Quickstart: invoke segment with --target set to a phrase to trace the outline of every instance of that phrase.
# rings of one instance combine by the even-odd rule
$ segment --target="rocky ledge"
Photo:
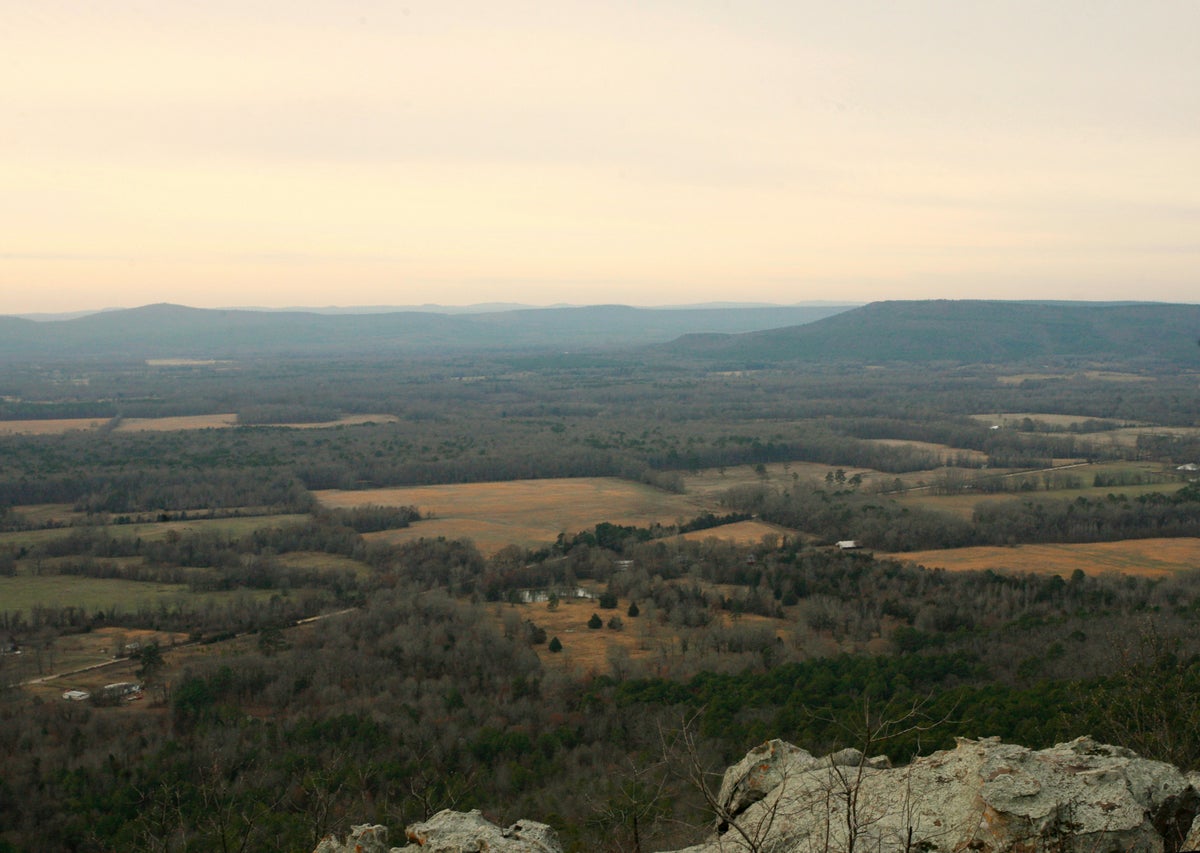
[[[409,849],[419,847],[428,853],[555,853],[563,852],[554,830],[548,825],[532,821],[523,821],[506,828],[499,827],[484,818],[478,810],[463,813],[445,809],[426,821],[409,826],[405,833]],[[330,836],[319,843],[314,853],[389,853],[406,848],[388,846],[388,832],[385,826],[360,825],[353,828],[344,843]]]
[[[1172,853],[1200,849],[1200,779],[1186,776],[1169,764],[1143,759],[1130,751],[1083,738],[1037,751],[991,739],[958,741],[957,746],[894,769],[884,758],[867,758],[853,749],[818,757],[778,739],[763,743],[726,771],[716,803],[719,814],[710,839],[678,853],[715,853],[741,850],[786,853],[863,850],[878,853],[959,853],[1026,853],[1045,850],[1079,853],[1138,851]],[[543,824],[524,821],[502,830],[476,812],[464,813],[445,811],[407,829],[407,842],[435,853],[563,853],[553,829]],[[317,847],[317,853],[390,853],[384,827],[355,827],[345,844],[328,838]]]

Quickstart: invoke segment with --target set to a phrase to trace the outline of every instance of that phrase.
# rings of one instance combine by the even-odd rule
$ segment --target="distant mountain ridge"
[[[513,309],[458,314],[421,310],[353,314],[233,309],[201,309],[164,303],[130,309],[110,310],[66,320],[52,321],[0,316],[0,358],[7,360],[97,358],[170,358],[223,359],[256,356],[314,356],[338,354],[415,354],[460,351],[501,350],[606,349],[640,347],[697,332],[734,333],[812,322],[848,309],[848,305],[699,308],[636,308],[618,305]]]
[[[882,301],[846,311],[812,324],[731,335],[719,334],[688,335],[654,349],[662,355],[730,366],[743,366],[799,362],[886,363],[890,362],[983,364],[1075,359],[1168,362],[1200,368],[1200,305],[1153,303],[1019,302],[964,300]]]
[[[1167,363],[1200,368],[1200,305],[1152,303],[1021,302],[965,300],[881,301],[863,306],[814,305],[754,307],[640,308],[618,305],[522,308],[454,314],[423,310],[355,314],[191,308],[167,303],[95,313],[69,320],[37,321],[0,315],[0,359],[7,361],[93,359],[231,359],[251,357],[420,356],[458,352],[619,351],[632,358],[675,360],[722,369],[801,363],[1029,363],[1069,360]]]

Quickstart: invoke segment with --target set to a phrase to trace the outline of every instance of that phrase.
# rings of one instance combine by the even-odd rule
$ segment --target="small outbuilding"
[[[842,550],[854,550],[862,547],[861,543],[857,540],[840,540],[835,543],[836,547]]]

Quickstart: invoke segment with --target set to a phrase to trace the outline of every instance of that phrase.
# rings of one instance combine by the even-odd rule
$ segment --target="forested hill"
[[[845,305],[688,308],[637,308],[617,305],[492,311],[468,314],[413,311],[337,314],[294,311],[214,310],[161,304],[132,309],[108,311],[68,320],[41,322],[0,315],[0,358],[9,360],[65,358],[167,358],[222,359],[258,355],[371,354],[441,352],[468,350],[556,349],[565,350],[644,346],[699,332],[735,333],[807,323],[847,310]]]
[[[735,367],[798,361],[881,363],[892,362],[1012,363],[1079,359],[1099,362],[1160,363],[1200,367],[1200,305],[1143,303],[1023,302],[934,300],[876,302],[808,325],[731,335],[690,335],[657,348],[660,353]]]

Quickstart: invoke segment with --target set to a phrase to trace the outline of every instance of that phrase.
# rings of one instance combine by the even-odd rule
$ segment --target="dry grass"
[[[1085,371],[1081,374],[1087,378],[1107,381],[1122,382],[1152,382],[1156,381],[1155,377],[1131,373],[1111,371]]]
[[[77,418],[73,419],[23,420],[0,421],[0,434],[47,435],[57,435],[75,431],[89,431],[98,429],[107,423],[109,419],[101,418]]]
[[[967,449],[956,448],[943,444],[928,442],[897,439],[869,439],[868,441],[888,446],[904,446],[936,453],[942,462],[957,458],[967,458],[975,461],[986,462],[989,457],[985,452]]]
[[[617,524],[645,526],[651,523],[673,524],[680,519],[690,519],[710,508],[697,500],[628,481],[612,478],[572,478],[347,491],[328,490],[314,493],[319,501],[327,507],[388,506],[416,506],[426,518],[405,529],[369,534],[366,538],[394,542],[441,536],[472,539],[482,552],[489,555],[509,544],[531,547],[552,542],[562,533],[572,534],[605,521]]]
[[[796,531],[773,524],[755,520],[749,520],[682,534],[680,538],[690,541],[703,541],[711,537],[741,545],[755,545],[761,543],[765,536],[794,536]]]
[[[996,380],[1000,385],[1017,385],[1027,380],[1032,381],[1039,381],[1053,379],[1064,379],[1069,378],[1070,374],[1060,373],[1053,374],[1045,373],[1025,373],[1021,374],[1017,374],[998,376]]]
[[[967,519],[971,518],[976,506],[984,502],[1036,499],[1102,499],[1111,494],[1121,494],[1131,498],[1154,492],[1172,493],[1186,484],[1178,481],[1133,485],[1096,487],[1091,485],[1096,474],[1130,471],[1148,474],[1163,473],[1162,465],[1142,463],[1101,463],[1081,465],[1063,469],[1062,473],[1077,475],[1087,486],[1077,489],[1040,490],[1029,492],[1016,491],[1004,493],[985,494],[969,490],[960,494],[942,495],[931,494],[928,490],[914,490],[891,496],[903,503],[952,514]],[[1014,471],[1014,476],[1040,477],[1040,472]],[[978,475],[982,472],[965,471],[968,478]],[[999,469],[991,469],[987,474],[995,474]],[[1063,463],[1069,460],[1056,460],[1056,463]]]
[[[765,477],[756,471],[756,466],[746,465],[702,470],[684,476],[684,484],[687,494],[711,502],[724,492],[734,487],[764,484],[778,488],[790,485],[797,479],[804,481],[823,481],[826,475],[837,471],[839,467],[816,463],[800,462],[764,464]],[[872,477],[884,476],[870,469],[842,467],[847,478],[860,473],[866,482]]]
[[[231,364],[234,362],[226,360],[220,361],[213,359],[166,358],[159,359],[147,359],[145,363],[149,366],[164,367],[189,366],[212,366],[218,364]]]
[[[1124,372],[1090,370],[1076,374],[1068,373],[1030,373],[1006,375],[997,377],[997,382],[1002,385],[1017,385],[1027,380],[1036,381],[1059,379],[1069,379],[1081,376],[1088,379],[1121,382],[1132,382],[1155,381],[1154,377]]]
[[[15,506],[11,508],[32,526],[41,527],[53,526],[57,524],[68,524],[84,523],[88,518],[88,513],[75,510],[72,504],[31,504]]]
[[[274,593],[269,590],[231,591],[192,593],[186,584],[174,584],[64,575],[34,575],[19,574],[9,577],[0,577],[0,610],[29,612],[36,604],[51,607],[79,607],[88,612],[100,609],[120,608],[128,612],[162,603],[167,605],[184,598],[194,601],[209,600],[216,602],[233,601],[240,597],[264,599]]]
[[[359,414],[345,416],[335,421],[308,423],[291,423],[278,425],[283,427],[297,429],[322,429],[343,426],[350,426],[381,423],[395,423],[399,421],[398,416],[387,414]]]
[[[161,432],[202,429],[221,429],[236,426],[238,417],[232,413],[153,418],[127,418],[122,420],[116,428],[117,432]]]
[[[498,627],[502,628],[506,612],[513,611],[522,622],[528,619],[547,631],[547,643],[533,647],[544,666],[569,671],[576,675],[609,674],[613,669],[610,657],[615,649],[621,649],[634,664],[664,667],[668,660],[676,659],[682,654],[679,634],[670,626],[660,623],[650,615],[628,617],[629,600],[621,598],[616,609],[601,609],[596,600],[574,599],[560,601],[556,610],[551,610],[548,603],[494,605],[490,611]],[[792,627],[788,622],[750,614],[736,617],[742,625],[769,627],[778,633]],[[604,628],[588,629],[587,623],[593,613],[602,619]],[[559,639],[563,647],[560,653],[549,652],[549,641],[555,637]],[[606,626],[613,616],[619,617],[624,626],[619,631]],[[735,617],[723,611],[715,617],[729,625]]]
[[[338,555],[315,552],[288,552],[277,555],[273,558],[277,563],[286,568],[322,571],[338,571],[347,570],[364,579],[372,573],[369,566],[350,558]]]
[[[1069,427],[1073,424],[1078,424],[1090,421],[1116,424],[1129,422],[1116,419],[1104,418],[1096,418],[1084,415],[1077,415],[1046,413],[1028,412],[1005,413],[998,412],[996,413],[983,413],[972,415],[973,419],[990,424],[995,424],[1006,427],[1019,427],[1026,418],[1032,421],[1065,428]]]
[[[309,516],[301,514],[278,514],[271,515],[140,523],[113,525],[103,528],[111,537],[133,539],[140,538],[147,541],[160,540],[174,534],[185,535],[208,531],[232,537],[244,536],[258,529],[287,526],[305,521]],[[18,550],[80,533],[80,527],[62,527],[36,530],[0,532],[0,546],[7,546]]]
[[[160,432],[205,429],[225,429],[238,426],[237,416],[233,413],[154,418],[127,418],[122,420],[116,428],[117,432]],[[0,434],[57,435],[75,431],[96,431],[110,422],[108,418],[77,418],[73,419],[22,420],[0,421]],[[355,414],[333,421],[310,423],[292,423],[271,425],[285,428],[302,429],[320,429],[376,423],[390,423],[398,421],[397,416],[388,414]]]
[[[583,673],[608,673],[611,668],[608,658],[610,648],[622,647],[632,659],[642,660],[652,655],[650,650],[642,648],[641,636],[650,624],[648,620],[627,617],[628,600],[621,602],[617,610],[601,610],[596,601],[579,599],[562,601],[556,610],[551,611],[546,603],[515,605],[522,620],[530,619],[547,631],[547,643],[534,648],[544,665],[574,670]],[[594,612],[606,623],[615,615],[620,616],[624,624],[623,630],[617,631],[607,628],[589,629],[586,624]],[[548,649],[549,641],[557,636],[564,648],[558,653],[551,653]],[[502,605],[493,612],[499,623],[503,618],[503,609],[510,605]]]
[[[1088,575],[1118,573],[1150,577],[1162,577],[1200,568],[1200,539],[1196,538],[1130,540],[1107,543],[1029,545],[1009,547],[978,547],[880,555],[949,571],[992,570],[999,572],[1027,572],[1068,577],[1077,569]]]
[[[1169,436],[1194,437],[1200,434],[1200,428],[1194,427],[1159,427],[1140,426],[1136,427],[1127,427],[1096,433],[1084,433],[1079,436],[1096,444],[1113,444],[1124,447],[1136,447],[1140,436]]]

